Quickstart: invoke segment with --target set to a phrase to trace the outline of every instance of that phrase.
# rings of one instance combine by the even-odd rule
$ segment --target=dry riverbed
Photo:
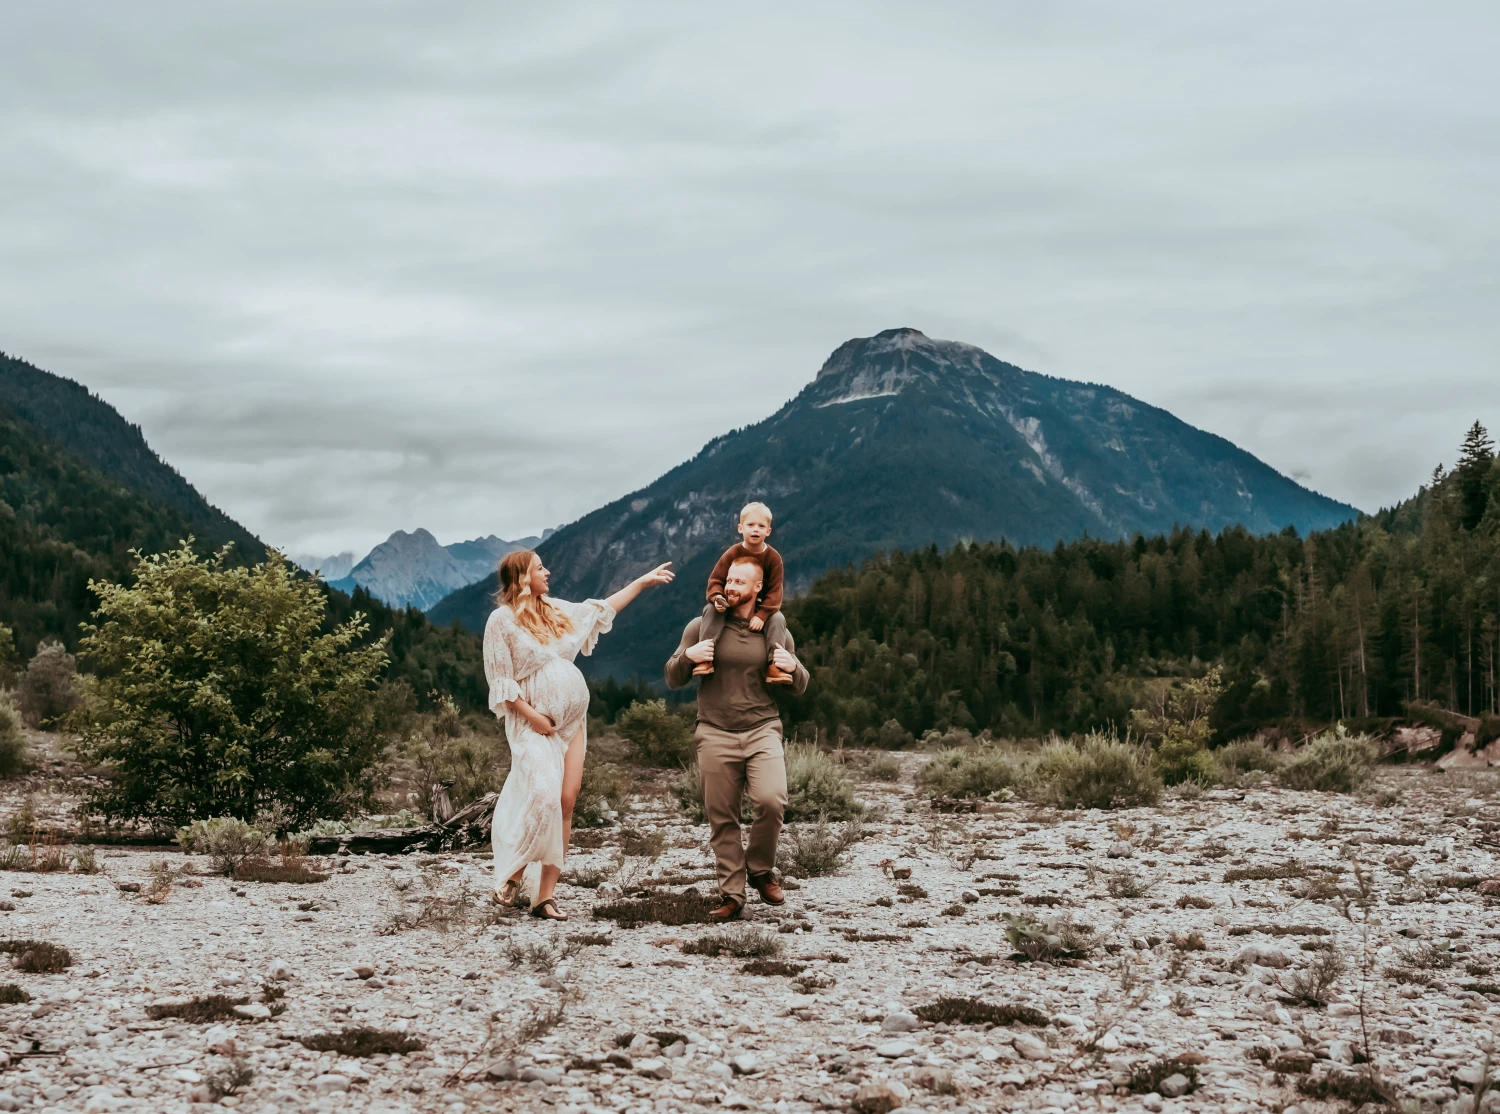
[[[482,854],[347,856],[311,861],[330,876],[310,884],[235,882],[209,872],[208,860],[163,849],[96,848],[100,874],[7,872],[0,879],[0,936],[65,946],[72,963],[58,973],[0,972],[30,999],[0,1006],[6,1065],[0,1076],[0,1110],[184,1111],[212,1102],[246,1111],[685,1110],[1031,1110],[1332,1111],[1360,1103],[1368,1052],[1391,1098],[1463,1110],[1500,1014],[1500,882],[1500,806],[1490,774],[1383,769],[1378,793],[1360,798],[1265,788],[1168,797],[1159,808],[1065,814],[1018,803],[984,804],[976,814],[937,814],[911,790],[918,756],[907,756],[900,783],[860,783],[873,815],[839,874],[800,880],[781,909],[752,903],[747,915],[787,974],[745,974],[748,958],[683,949],[715,931],[701,924],[624,927],[589,916],[592,906],[652,884],[710,892],[706,828],[681,821],[663,794],[637,799],[630,848],[661,853],[621,857],[619,828],[590,834],[569,865],[580,884],[559,890],[570,923],[555,926],[488,905],[488,861]],[[1073,958],[1038,963],[1014,956],[1003,916],[1064,917],[1092,931]],[[945,1021],[922,1020],[942,998],[970,999]],[[363,1027],[379,1036],[327,1040]],[[1337,977],[1317,994],[1318,968]]]

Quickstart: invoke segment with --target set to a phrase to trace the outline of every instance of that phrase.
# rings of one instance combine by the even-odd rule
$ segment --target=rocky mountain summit
[[[508,540],[491,535],[442,546],[430,532],[421,528],[409,533],[399,529],[341,576],[328,578],[331,586],[350,592],[358,586],[393,607],[413,607],[425,611],[456,590],[491,575],[501,557],[515,550],[533,548],[554,531],[546,531],[542,536]]]
[[[901,328],[846,342],[835,350],[810,384],[769,419],[712,440],[695,457],[653,482],[562,529],[543,546],[557,595],[573,598],[602,595],[659,561],[675,560],[688,590],[653,594],[631,609],[591,669],[599,675],[656,674],[685,621],[701,607],[700,586],[717,555],[733,540],[737,511],[750,498],[767,500],[776,515],[773,543],[785,555],[794,591],[824,570],[892,549],[946,548],[962,540],[999,540],[1041,547],[1085,534],[1112,539],[1164,533],[1179,525],[1213,531],[1238,524],[1261,534],[1292,526],[1304,533],[1355,518],[1358,510],[1308,490],[1229,442],[1115,389],[1025,371],[968,344],[932,339],[915,329]],[[486,580],[433,608],[434,621],[458,620],[481,631],[493,585]]]

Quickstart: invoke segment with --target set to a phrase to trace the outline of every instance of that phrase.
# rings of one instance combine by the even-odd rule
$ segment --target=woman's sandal
[[[553,898],[547,898],[533,906],[530,911],[530,915],[537,918],[561,921],[568,920],[567,916],[561,912]]]
[[[512,906],[521,889],[522,884],[520,880],[512,879],[507,881],[502,889],[493,892],[492,897],[495,904],[504,907]]]

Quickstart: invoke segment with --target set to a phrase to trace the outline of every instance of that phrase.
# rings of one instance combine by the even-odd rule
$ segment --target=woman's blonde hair
[[[518,622],[539,639],[549,641],[560,637],[574,629],[571,620],[545,597],[533,595],[530,588],[530,572],[538,554],[529,550],[519,550],[503,556],[498,568],[499,589],[494,597],[497,605],[509,606],[515,614]]]

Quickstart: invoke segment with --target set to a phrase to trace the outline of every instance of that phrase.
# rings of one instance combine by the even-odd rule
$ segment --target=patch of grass
[[[379,1054],[398,1055],[421,1050],[425,1047],[423,1042],[405,1033],[362,1026],[345,1029],[337,1033],[318,1034],[296,1038],[304,1047],[314,1051],[327,1051],[354,1058],[364,1058]]]
[[[814,822],[789,825],[784,829],[778,851],[778,864],[784,873],[800,878],[825,876],[837,872],[843,865],[850,849],[863,835],[858,823],[831,824],[828,817],[819,816]]]
[[[605,932],[597,933],[583,933],[568,937],[569,943],[579,948],[593,946],[607,946],[613,944],[613,936]]]
[[[1310,1076],[1299,1081],[1297,1089],[1300,1094],[1320,1101],[1340,1101],[1348,1104],[1351,1109],[1357,1109],[1367,1104],[1389,1105],[1393,1102],[1390,1088],[1370,1071],[1360,1072],[1337,1072],[1321,1077]]]
[[[926,1022],[971,1025],[990,1024],[1000,1026],[1020,1025],[1044,1027],[1050,1024],[1050,1019],[1040,1011],[1031,1007],[1012,1004],[997,1005],[966,997],[944,996],[931,1003],[916,1008],[913,1012],[920,1019]]]
[[[31,1001],[31,997],[25,989],[15,984],[0,984],[0,1005],[21,1004]]]
[[[1280,937],[1304,935],[1313,936],[1328,936],[1332,931],[1322,926],[1257,924],[1246,926],[1234,926],[1229,928],[1227,934],[1232,937],[1254,934],[1261,934]]]
[[[1157,1061],[1137,1067],[1131,1073],[1127,1088],[1132,1094],[1147,1094],[1157,1091],[1162,1081],[1173,1075],[1180,1074],[1189,1080],[1188,1092],[1195,1090],[1198,1082],[1198,1071],[1196,1066],[1182,1061],[1174,1057]]]
[[[1017,782],[1017,771],[1010,759],[997,748],[978,743],[940,753],[920,769],[917,776],[917,786],[933,798],[983,798],[1010,788]]]
[[[1232,868],[1225,872],[1221,882],[1278,880],[1292,878],[1300,878],[1308,874],[1313,869],[1300,862],[1294,860],[1275,864]]]
[[[1119,899],[1134,899],[1146,896],[1154,886],[1154,880],[1143,878],[1128,868],[1121,868],[1110,873],[1106,881],[1106,889],[1110,896]]]
[[[1333,946],[1318,949],[1309,965],[1294,972],[1287,981],[1280,984],[1286,995],[1297,1003],[1317,1007],[1326,1006],[1331,988],[1347,970],[1347,965],[1343,952],[1339,949]]]
[[[1075,923],[1068,917],[1054,917],[1042,922],[1023,915],[1003,914],[1006,937],[1015,952],[1034,961],[1050,961],[1072,958],[1084,958],[1091,949],[1095,934],[1092,927]]]
[[[1378,746],[1367,735],[1351,735],[1340,726],[1333,732],[1324,734],[1300,750],[1285,763],[1277,775],[1281,784],[1289,789],[1350,793],[1363,789],[1371,781],[1379,754]]]
[[[156,1020],[167,1018],[177,1018],[192,1024],[206,1024],[238,1016],[233,1013],[234,1007],[248,1004],[249,997],[233,997],[221,994],[194,997],[188,1001],[156,1003],[146,1007],[147,1017]]]
[[[1184,894],[1179,896],[1175,904],[1178,909],[1186,909],[1190,908],[1203,909],[1213,908],[1213,902],[1209,899],[1198,895]]]
[[[441,932],[468,921],[476,902],[475,896],[467,880],[462,880],[455,889],[444,888],[442,880],[435,871],[427,867],[420,872],[425,889],[422,894],[410,897],[404,892],[404,887],[393,880],[398,906],[377,930],[379,935],[394,935],[421,928],[431,928]]]
[[[1162,790],[1161,782],[1151,767],[1149,751],[1099,734],[1093,734],[1080,742],[1056,741],[1049,744],[1023,768],[1018,788],[1030,799],[1062,809],[1098,808],[1103,809],[1152,806],[1159,801]]]
[[[72,955],[66,947],[31,939],[0,939],[0,954],[11,954],[14,968],[27,973],[58,973],[72,965]]]
[[[780,955],[784,946],[775,934],[751,925],[711,931],[681,945],[683,953],[717,957],[725,955],[741,958],[768,958]]]
[[[899,782],[902,772],[902,764],[899,759],[892,755],[882,755],[877,757],[865,766],[863,772],[871,780],[889,783]]]
[[[644,857],[655,860],[666,850],[667,840],[666,833],[660,829],[645,831],[633,828],[626,828],[620,832],[620,846],[623,853],[629,856]]]
[[[503,955],[513,968],[525,966],[536,971],[549,973],[568,958],[582,949],[584,945],[576,942],[576,938],[521,942],[509,939],[503,947]]]
[[[305,865],[274,862],[268,859],[247,859],[235,865],[230,876],[237,881],[268,883],[314,884],[327,881],[331,875],[315,871]]]
[[[853,786],[840,764],[813,744],[792,743],[784,748],[788,793],[785,821],[804,821],[816,818],[833,821],[850,821],[858,819],[866,810],[865,805],[854,797]]]
[[[219,817],[207,820],[196,820],[177,831],[176,839],[186,852],[207,854],[215,871],[227,875],[232,874],[236,867],[246,860],[264,857],[271,848],[273,841],[265,832],[254,826],[234,817]]]
[[[875,932],[868,932],[858,929],[842,929],[844,937],[847,942],[908,942],[912,939],[910,935]]]
[[[908,882],[902,882],[897,885],[897,895],[915,900],[928,898],[928,891],[919,884]]]
[[[781,960],[761,958],[752,960],[741,967],[741,973],[756,976],[779,976],[790,977],[800,975],[806,968],[805,964]]]
[[[562,881],[579,888],[595,889],[610,877],[612,871],[598,867],[580,867],[572,869],[568,874],[563,876]]]
[[[678,925],[697,923],[709,923],[708,913],[721,903],[717,900],[691,891],[685,893],[653,892],[645,898],[629,899],[595,905],[591,915],[598,920],[612,920],[624,928],[632,928],[651,923]]]

